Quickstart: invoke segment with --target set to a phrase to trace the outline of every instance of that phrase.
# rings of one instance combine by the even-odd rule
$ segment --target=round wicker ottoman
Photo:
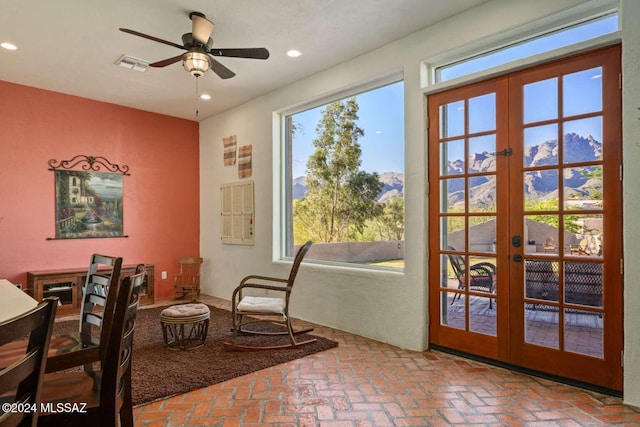
[[[163,332],[163,339],[168,348],[178,350],[183,350],[196,348],[204,345],[208,329],[210,316],[210,310],[205,304],[197,303],[190,303],[171,306],[165,309],[161,312],[160,319]]]

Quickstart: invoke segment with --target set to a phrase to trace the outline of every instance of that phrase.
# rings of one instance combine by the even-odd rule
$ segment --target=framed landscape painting
[[[123,175],[119,173],[89,171],[55,170],[56,220],[56,239],[100,238],[111,237],[125,237],[123,233]]]

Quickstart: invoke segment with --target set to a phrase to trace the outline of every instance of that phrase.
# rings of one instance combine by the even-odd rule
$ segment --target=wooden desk
[[[0,322],[3,322],[16,316],[24,313],[37,306],[37,301],[6,279],[0,279]]]

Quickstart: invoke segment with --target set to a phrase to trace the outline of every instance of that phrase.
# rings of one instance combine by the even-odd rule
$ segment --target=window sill
[[[302,264],[306,267],[316,271],[343,273],[347,275],[361,276],[365,275],[378,276],[382,275],[397,276],[405,276],[404,268],[389,267],[364,264],[347,263],[343,263],[332,261],[326,261],[310,259],[305,259]],[[291,258],[284,258],[286,259],[275,260],[274,264],[291,265],[294,260]]]

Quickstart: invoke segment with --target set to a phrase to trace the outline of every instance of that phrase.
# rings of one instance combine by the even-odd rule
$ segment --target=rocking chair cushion
[[[262,297],[244,296],[236,308],[240,311],[284,314],[286,303],[283,298]]]

